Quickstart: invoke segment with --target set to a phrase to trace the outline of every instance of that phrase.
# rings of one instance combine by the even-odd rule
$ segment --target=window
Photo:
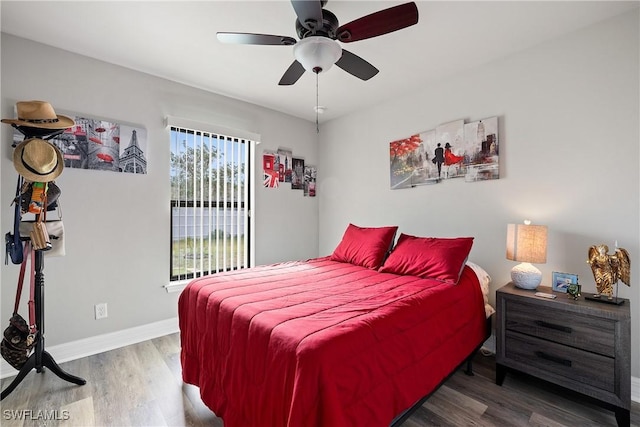
[[[181,281],[220,271],[240,269],[249,266],[250,206],[250,154],[252,141],[238,137],[219,135],[203,131],[171,126],[171,234],[170,275],[171,281]]]

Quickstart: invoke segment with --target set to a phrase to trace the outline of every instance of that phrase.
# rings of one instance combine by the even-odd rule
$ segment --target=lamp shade
[[[522,262],[511,269],[511,278],[516,287],[531,290],[536,289],[541,282],[542,276],[542,272],[530,263],[546,263],[547,237],[547,226],[531,225],[529,220],[522,224],[509,224],[507,228],[506,257],[510,260]]]
[[[506,258],[510,260],[531,263],[546,263],[547,245],[547,227],[540,225],[518,224],[508,224],[507,231],[506,254]]]
[[[339,60],[342,54],[342,50],[338,43],[328,38],[320,36],[312,36],[303,39],[294,45],[293,50],[296,60],[303,66],[305,70],[316,73],[329,70],[334,63]]]

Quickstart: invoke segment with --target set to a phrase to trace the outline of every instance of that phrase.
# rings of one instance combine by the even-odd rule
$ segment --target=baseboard
[[[484,343],[483,342],[482,349],[487,351],[490,353],[495,354],[496,352],[496,344],[495,335],[493,331],[491,335]]]
[[[631,376],[631,400],[635,402],[640,403],[640,378]]]
[[[45,348],[50,353],[57,363],[61,363],[100,353],[162,336],[178,332],[178,317],[169,319],[116,332],[109,333],[53,346]],[[0,360],[0,378],[15,376],[18,372],[3,359]]]

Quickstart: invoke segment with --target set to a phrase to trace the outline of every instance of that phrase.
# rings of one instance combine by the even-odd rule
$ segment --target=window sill
[[[182,281],[176,281],[164,286],[165,289],[167,293],[173,293],[182,292],[187,285],[191,280],[184,280]]]

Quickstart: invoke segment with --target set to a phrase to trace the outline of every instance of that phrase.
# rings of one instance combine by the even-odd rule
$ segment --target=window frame
[[[257,141],[243,136],[233,136],[229,134],[208,130],[194,129],[195,126],[187,126],[176,124],[168,123],[170,138],[170,150],[173,155],[174,149],[173,131],[191,134],[195,137],[216,139],[216,144],[225,143],[240,144],[236,146],[232,146],[232,157],[237,150],[238,157],[228,164],[244,165],[243,178],[243,192],[244,198],[227,200],[225,195],[222,200],[205,200],[201,197],[188,199],[174,199],[173,189],[171,189],[169,202],[170,212],[169,284],[166,291],[170,292],[181,289],[191,280],[198,277],[223,271],[236,270],[253,266],[253,232],[255,225],[253,220],[252,209],[255,189],[253,183],[255,175],[253,156]],[[205,268],[193,272],[181,274],[174,274],[174,208],[218,209],[222,208],[225,212],[229,210],[240,209],[244,211],[244,215],[239,217],[244,221],[242,247],[236,246],[230,252],[232,261],[236,252],[238,253],[237,262],[231,266],[227,266],[225,254],[223,265],[214,266],[210,264]],[[241,143],[244,147],[244,156],[239,157]],[[227,235],[223,233],[222,241],[226,247]],[[243,265],[239,265],[240,252],[243,256]],[[225,184],[215,186],[224,192]],[[216,245],[219,240],[216,233]],[[211,228],[212,222],[206,225]],[[202,240],[202,235],[196,238]],[[227,176],[225,172],[225,181]],[[240,236],[239,232],[236,236]]]

